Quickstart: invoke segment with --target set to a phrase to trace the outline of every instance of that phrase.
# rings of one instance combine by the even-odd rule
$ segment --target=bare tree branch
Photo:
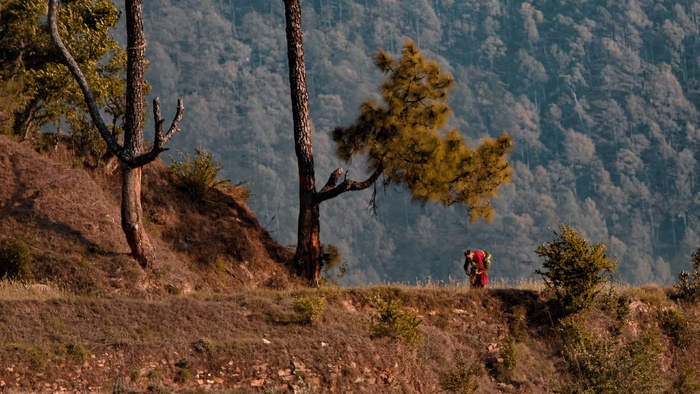
[[[378,213],[377,211],[378,207],[376,202],[377,194],[377,186],[375,182],[372,195],[368,205],[368,209],[370,212],[372,217],[376,218],[378,217]]]
[[[171,138],[179,129],[179,124],[181,120],[184,109],[184,103],[182,99],[178,99],[177,111],[174,119],[169,129],[167,134],[164,136],[163,145],[167,144]]]
[[[153,146],[157,145],[158,141],[161,141],[163,136],[163,127],[164,119],[162,118],[160,105],[158,96],[153,101],[153,111],[155,123],[155,138],[156,144]]]
[[[183,100],[179,98],[175,117],[167,133],[168,134],[163,134],[163,127],[164,119],[162,118],[159,100],[157,96],[153,101],[153,109],[155,124],[155,139],[153,147],[150,151],[135,158],[131,162],[135,166],[142,166],[149,163],[157,158],[160,153],[167,150],[165,146],[176,132],[179,131],[179,124],[182,118],[184,107]]]
[[[341,194],[348,191],[355,191],[367,189],[374,184],[383,172],[383,168],[381,164],[369,178],[362,182],[353,181],[347,178],[347,171],[345,174],[346,176],[344,181],[340,184],[336,186],[335,184],[342,173],[338,169],[332,173],[326,185],[322,188],[320,192],[315,193],[314,198],[314,202],[318,204],[329,199],[336,197]]]
[[[58,0],[49,0],[49,10],[48,17],[50,29],[50,34],[54,43],[63,57],[68,68],[75,78],[84,95],[93,122],[110,150],[124,163],[134,168],[147,164],[156,159],[160,153],[166,150],[165,145],[179,129],[179,125],[184,109],[183,101],[179,98],[176,115],[167,133],[163,133],[162,126],[164,121],[161,116],[159,98],[154,99],[154,116],[156,123],[156,131],[154,145],[150,151],[135,157],[131,157],[125,148],[119,144],[104,122],[101,115],[93,93],[87,81],[78,64],[63,43],[58,32],[57,19]]]
[[[57,25],[57,16],[58,0],[49,0],[49,7],[48,18],[51,38],[66,62],[66,65],[75,78],[80,88],[84,95],[93,122],[110,150],[123,162],[129,162],[130,157],[126,153],[123,147],[119,145],[113,134],[109,131],[100,114],[99,108],[94,97],[94,94],[79,66],[61,40]]]
[[[156,97],[153,102],[154,104],[154,117],[156,121],[156,130],[155,141],[153,150],[158,150],[162,151],[166,150],[164,147],[178,130],[179,132],[179,124],[181,120],[184,109],[183,99],[178,99],[177,111],[174,119],[167,133],[164,136],[162,127],[164,120],[161,116],[159,98]]]
[[[320,191],[322,193],[331,189],[336,185],[338,180],[340,177],[344,172],[343,168],[338,168],[330,175],[328,181]]]

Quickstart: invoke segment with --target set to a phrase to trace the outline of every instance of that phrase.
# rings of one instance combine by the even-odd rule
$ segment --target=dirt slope
[[[0,135],[0,239],[21,239],[31,247],[34,260],[31,269],[35,280],[69,288],[79,293],[120,294],[125,295],[179,293],[202,289],[225,291],[245,287],[270,286],[283,287],[289,284],[290,251],[277,244],[259,224],[254,215],[237,196],[235,188],[227,192],[215,190],[207,202],[194,203],[173,185],[174,181],[165,164],[159,160],[147,166],[144,171],[144,209],[147,220],[145,224],[155,243],[159,257],[153,271],[145,272],[127,255],[129,251],[120,228],[119,199],[119,166],[109,166],[105,169],[90,170],[68,166],[58,161],[72,163],[76,160],[58,146],[52,148],[52,157],[39,154],[26,145],[16,143]]]

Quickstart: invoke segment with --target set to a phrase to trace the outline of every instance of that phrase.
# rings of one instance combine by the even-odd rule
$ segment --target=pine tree
[[[295,150],[298,159],[300,208],[298,227],[298,240],[295,258],[298,269],[313,283],[318,283],[321,270],[321,260],[319,207],[321,203],[348,191],[365,189],[373,185],[383,174],[387,182],[407,186],[414,200],[438,202],[445,205],[461,203],[471,208],[472,220],[481,217],[489,219],[492,212],[489,199],[495,196],[499,185],[510,181],[511,170],[504,159],[512,144],[507,134],[495,140],[487,140],[477,149],[468,148],[457,131],[451,129],[443,138],[437,134],[446,124],[451,111],[446,103],[447,91],[455,85],[451,75],[442,72],[435,61],[426,61],[411,40],[406,43],[400,60],[396,62],[385,52],[380,50],[375,63],[388,78],[381,88],[384,103],[381,105],[368,101],[363,104],[359,118],[354,125],[332,131],[339,157],[347,161],[357,154],[366,154],[370,177],[362,182],[350,180],[343,169],[337,168],[320,191],[316,191],[301,23],[301,11],[299,0],[285,0],[285,10],[291,98],[293,111]],[[338,183],[344,173],[344,181]]]
[[[556,301],[564,314],[576,313],[589,307],[600,291],[599,286],[607,281],[612,280],[617,264],[617,258],[608,256],[606,245],[599,243],[590,247],[588,241],[580,235],[569,225],[562,224],[560,233],[554,232],[556,239],[539,246],[536,251],[538,255],[545,258],[543,265],[546,271],[536,270],[537,274],[542,275],[546,285],[554,290],[556,297]]]
[[[337,145],[337,155],[349,163],[355,155],[362,154],[366,155],[369,171],[381,171],[386,182],[405,186],[410,190],[413,200],[422,202],[431,201],[447,205],[460,203],[470,207],[473,221],[479,217],[490,219],[492,212],[489,200],[496,196],[498,186],[510,182],[511,170],[504,158],[512,145],[508,135],[486,140],[476,149],[468,147],[459,133],[453,129],[440,136],[452,112],[446,102],[448,91],[455,85],[451,75],[442,71],[436,62],[425,60],[414,43],[408,40],[404,47],[401,59],[396,61],[387,53],[380,50],[375,62],[376,66],[388,76],[381,88],[383,104],[367,101],[361,106],[361,113],[354,125],[333,130],[333,138]]]

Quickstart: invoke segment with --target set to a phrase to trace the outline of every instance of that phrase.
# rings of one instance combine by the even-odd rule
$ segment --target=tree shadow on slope
[[[517,315],[517,308],[524,308],[528,331],[538,335],[546,335],[550,333],[549,330],[553,329],[556,319],[555,314],[550,305],[543,299],[538,291],[531,290],[511,289],[491,289],[488,291],[502,302],[503,311],[513,315]]]
[[[188,254],[195,263],[194,268],[211,274],[211,280],[220,279],[220,286],[266,286],[284,288],[295,282],[291,268],[293,252],[277,243],[259,223],[253,212],[248,209],[234,187],[226,190],[212,189],[206,201],[193,201],[187,194],[176,187],[173,174],[168,173],[166,164],[160,161],[145,167],[144,207],[146,216],[153,225],[153,233],[159,233],[160,237],[176,251]]]

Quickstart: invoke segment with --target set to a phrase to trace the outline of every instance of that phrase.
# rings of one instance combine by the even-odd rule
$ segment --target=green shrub
[[[680,349],[689,349],[695,340],[697,335],[690,322],[687,316],[679,311],[671,309],[659,312],[658,317],[662,331],[667,335],[673,344]]]
[[[56,133],[49,133],[39,132],[34,135],[35,139],[32,141],[32,145],[35,150],[40,153],[45,153],[49,152],[52,148],[57,146],[64,135],[63,131],[59,128]]]
[[[408,343],[417,345],[421,343],[423,339],[422,334],[418,328],[422,321],[414,311],[404,311],[402,302],[398,299],[394,298],[388,302],[379,297],[375,297],[370,303],[378,312],[379,316],[372,319],[371,325],[373,337],[382,337],[387,336],[393,338],[402,340]]]
[[[569,225],[561,224],[561,233],[554,232],[557,239],[542,245],[535,250],[538,255],[545,258],[543,265],[546,271],[539,270],[535,271],[542,276],[546,285],[554,291],[557,304],[565,315],[578,312],[589,307],[599,292],[598,288],[600,284],[612,279],[617,263],[616,258],[607,256],[605,244],[599,243],[590,247],[587,240],[583,238]]]
[[[341,264],[341,255],[335,246],[330,244],[321,244],[321,265],[323,268],[323,274],[319,282],[320,285],[333,286],[338,286],[338,280],[343,278],[347,271],[347,262],[343,261]],[[333,275],[332,270],[337,267],[338,274]]]
[[[662,349],[656,337],[649,333],[644,334],[640,339],[621,346],[610,340],[600,338],[593,333],[586,330],[580,322],[572,319],[565,319],[560,329],[563,345],[562,355],[572,383],[561,392],[576,393],[589,393],[610,394],[625,393],[640,394],[661,392],[663,387],[658,360],[662,353]]]
[[[510,383],[513,379],[513,372],[517,363],[516,350],[516,340],[512,335],[505,338],[500,351],[500,357],[495,367],[496,377],[499,382]]]
[[[611,285],[608,292],[601,298],[600,306],[601,310],[608,311],[615,322],[615,324],[612,328],[615,335],[620,334],[631,311],[630,305],[631,303],[631,299],[629,295],[625,294],[618,294]]]
[[[176,373],[175,378],[174,376],[173,381],[176,383],[183,384],[187,382],[191,379],[192,374],[190,370],[187,368],[180,368]]]
[[[89,358],[90,354],[91,354],[89,350],[82,345],[78,344],[70,344],[66,346],[67,352],[70,355],[77,361],[81,363],[85,362]]]
[[[193,350],[194,350],[199,353],[205,353],[210,351],[213,349],[213,345],[211,341],[207,338],[203,338],[196,341],[191,344]]]
[[[527,309],[522,305],[516,305],[513,309],[512,314],[510,318],[510,326],[511,332],[510,336],[517,342],[524,342],[527,340],[528,334]]]
[[[614,384],[623,390],[616,392],[637,393],[657,393],[662,391],[663,385],[659,360],[663,352],[663,349],[655,333],[647,332],[638,340],[629,343],[616,352],[615,359],[618,381]]]
[[[140,371],[136,370],[137,371],[133,371],[130,376],[130,381],[132,382],[136,382],[141,378],[141,374]]]
[[[192,368],[194,364],[191,360],[187,358],[183,358],[174,364],[176,367],[181,368],[190,369]]]
[[[620,295],[622,296],[617,297],[613,310],[615,318],[619,323],[623,324],[625,320],[629,315],[631,311],[631,299],[624,295]]]
[[[34,262],[34,256],[32,248],[28,240],[22,237],[12,237],[1,240],[0,244],[0,279],[5,279],[28,280],[33,279],[32,269]]]
[[[326,308],[327,304],[325,297],[314,297],[302,296],[295,299],[293,305],[294,312],[295,312],[302,323],[309,324],[315,323],[320,320]]]
[[[668,393],[671,394],[683,394],[700,393],[700,383],[697,378],[697,370],[693,367],[689,367],[680,374],[678,378],[673,384],[671,388]]]
[[[484,374],[483,367],[478,362],[474,362],[467,370],[465,363],[460,362],[457,366],[457,371],[450,373],[443,373],[439,374],[439,384],[442,390],[447,391],[468,394],[474,393],[479,387],[477,379]]]
[[[684,271],[679,274],[679,283],[675,284],[674,286],[676,293],[676,297],[680,299],[695,302],[700,301],[700,247],[692,256],[692,273]]]
[[[211,190],[218,187],[230,186],[230,181],[218,178],[218,174],[222,168],[221,164],[214,160],[209,153],[201,149],[196,149],[196,157],[192,160],[189,155],[179,152],[182,160],[178,161],[169,156],[172,162],[169,171],[177,176],[178,180],[178,186],[183,190],[191,197],[193,201],[204,201]]]
[[[51,357],[50,352],[44,346],[38,345],[34,345],[28,349],[30,360],[30,368],[34,371],[42,371],[47,365]]]

